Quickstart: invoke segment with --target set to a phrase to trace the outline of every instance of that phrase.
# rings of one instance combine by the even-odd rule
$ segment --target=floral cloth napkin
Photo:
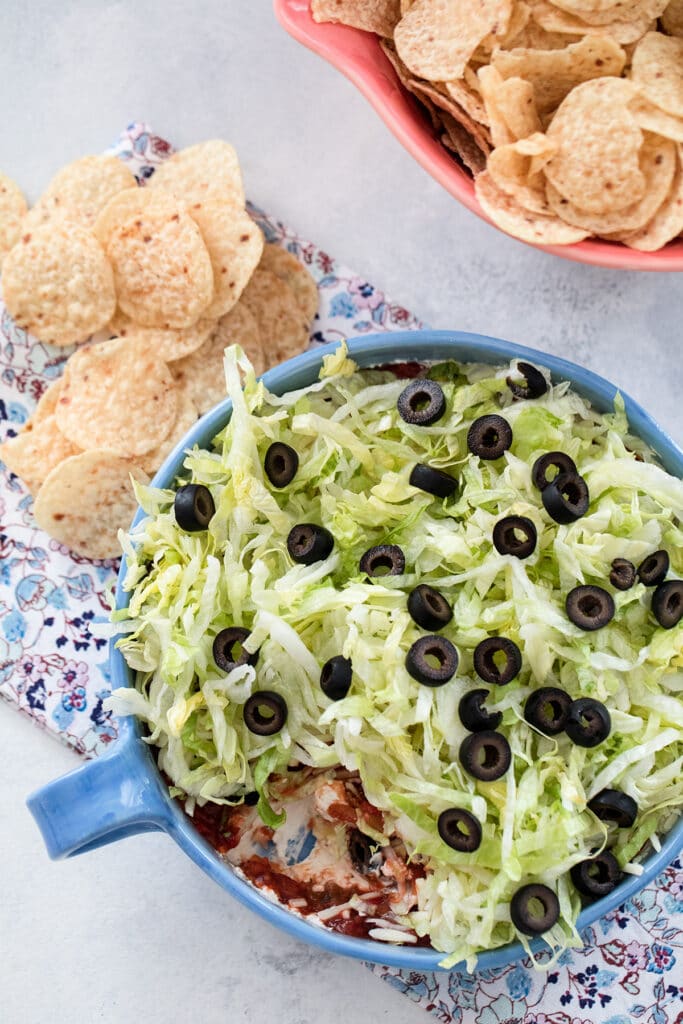
[[[566,952],[548,972],[533,971],[526,960],[496,971],[423,973],[372,965],[371,970],[446,1024],[624,1024],[683,1024],[683,869],[677,860],[651,886],[585,932],[586,948]],[[102,707],[109,690],[107,656],[109,599],[118,565],[115,561],[92,562],[76,556],[36,528],[31,514],[32,498],[0,462],[0,697],[87,758],[100,755],[117,736],[116,720]],[[269,240],[285,247],[302,259],[319,284],[320,304],[311,343],[335,341],[363,333],[423,327],[413,315],[311,243],[301,240],[287,227],[251,205],[250,210]],[[70,349],[50,349],[18,329],[0,303],[0,442],[18,430],[49,383],[60,375]],[[168,142],[152,134],[146,124],[130,124],[111,151],[127,163],[142,181],[173,151]]]

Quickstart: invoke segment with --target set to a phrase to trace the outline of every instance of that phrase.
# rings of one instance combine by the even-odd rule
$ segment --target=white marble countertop
[[[566,356],[606,375],[650,409],[678,442],[683,443],[680,352],[683,293],[680,276],[610,272],[550,257],[503,236],[460,207],[411,160],[352,86],[331,68],[288,38],[275,22],[269,0],[201,0],[196,5],[170,0],[35,0],[30,6],[5,4],[1,13],[0,165],[35,199],[53,172],[72,158],[104,148],[131,119],[144,119],[178,146],[220,135],[237,145],[250,198],[352,267],[431,324],[497,335]],[[357,964],[336,959],[298,944],[244,910],[214,886],[162,835],[136,837],[62,864],[50,863],[23,801],[29,791],[76,765],[76,757],[4,706],[0,711],[3,782],[0,804],[0,853],[5,889],[0,905],[0,1018],[8,1024],[61,1021],[149,1022],[245,1020],[257,1024],[340,1024],[360,1018],[409,1024],[427,1019],[424,1013]]]

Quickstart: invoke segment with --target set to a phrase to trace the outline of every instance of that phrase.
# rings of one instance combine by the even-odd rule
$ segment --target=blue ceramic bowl
[[[437,969],[443,954],[430,949],[396,946],[340,935],[299,917],[277,905],[235,874],[195,829],[176,802],[172,800],[155,764],[154,752],[142,741],[138,722],[130,718],[121,720],[119,738],[109,753],[34,793],[27,801],[52,858],[69,857],[142,831],[165,831],[217,883],[251,909],[295,937],[337,954],[385,964],[421,970]],[[617,389],[604,379],[568,361],[496,339],[451,331],[421,331],[364,336],[349,343],[350,353],[362,368],[394,361],[454,360],[504,363],[516,357],[546,366],[555,380],[566,379],[601,412],[611,410]],[[614,892],[585,909],[578,918],[580,930],[638,892],[672,861],[683,845],[683,817],[663,842],[661,850],[645,861],[643,875],[627,877]],[[227,400],[199,420],[165,462],[153,482],[159,487],[170,487],[182,468],[184,450],[195,444],[206,446],[230,418],[231,404]],[[302,354],[266,373],[262,380],[277,395],[310,384],[317,378],[322,358],[336,348],[331,344]],[[683,453],[638,404],[624,395],[631,430],[645,440],[657,452],[666,470],[683,477]],[[498,968],[523,957],[522,945],[515,943],[480,955],[478,969]],[[112,644],[111,671],[113,687],[133,685],[133,674]],[[125,607],[128,599],[121,586],[126,566],[123,560],[116,593],[116,607]],[[144,514],[139,510],[135,522]]]

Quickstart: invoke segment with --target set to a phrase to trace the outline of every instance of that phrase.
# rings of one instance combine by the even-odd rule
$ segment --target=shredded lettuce
[[[395,832],[425,867],[416,911],[404,921],[445,953],[445,966],[514,940],[508,904],[517,887],[540,880],[557,891],[562,917],[545,939],[556,952],[579,941],[575,926],[580,901],[568,878],[571,866],[607,845],[613,846],[623,868],[637,872],[634,860],[648,838],[663,830],[683,803],[683,623],[664,631],[650,612],[651,591],[640,584],[614,595],[617,613],[607,627],[588,634],[567,620],[565,594],[578,583],[605,585],[615,556],[638,562],[661,546],[669,550],[672,576],[683,577],[683,482],[666,473],[641,441],[630,436],[621,398],[610,415],[600,415],[565,383],[553,385],[541,399],[513,401],[505,379],[511,368],[449,363],[430,369],[447,396],[447,415],[430,427],[409,426],[399,417],[395,402],[406,383],[383,371],[359,372],[343,345],[324,361],[319,382],[278,398],[268,393],[237,346],[226,350],[225,370],[233,417],[208,450],[187,452],[183,477],[208,486],[218,509],[206,533],[183,533],[174,522],[173,491],[136,486],[146,516],[126,540],[128,607],[117,615],[123,654],[136,673],[136,689],[116,691],[111,706],[145,720],[162,769],[177,791],[196,801],[228,802],[256,789],[262,820],[275,828],[284,818],[269,802],[268,779],[293,764],[358,770],[368,799],[384,813],[387,837]],[[459,699],[478,682],[472,663],[473,650],[483,638],[499,633],[515,641],[523,653],[523,669],[513,684],[490,689],[490,710],[501,710],[514,765],[497,783],[478,782],[462,769],[457,755],[466,733],[458,714]],[[406,594],[419,583],[433,584],[454,606],[453,622],[442,631],[459,649],[459,668],[452,681],[434,690],[418,684],[405,671],[406,650],[422,634],[406,610]],[[610,707],[613,728],[607,740],[592,749],[574,746],[564,734],[548,739],[523,721],[524,701],[540,685],[563,687],[572,697],[593,696]],[[572,456],[591,493],[589,514],[567,526],[550,520],[530,477],[537,456],[558,448]],[[466,434],[473,419],[501,412],[513,428],[513,444],[501,459],[484,462],[467,453]],[[245,727],[241,708],[255,689],[274,690],[288,702],[287,724],[273,737],[256,736]],[[451,806],[469,808],[482,822],[483,842],[473,854],[456,853],[439,839],[437,817]],[[320,522],[335,536],[330,557],[310,566],[293,564],[285,548],[288,531],[298,522]],[[538,529],[537,549],[524,561],[497,553],[490,537],[496,520],[511,513],[529,517]],[[251,629],[247,647],[259,651],[258,663],[221,674],[212,660],[212,639],[229,624]],[[639,815],[632,829],[604,825],[587,807],[588,799],[604,787],[618,787],[638,801]],[[403,547],[406,573],[367,580],[358,569],[359,557],[372,545],[391,542]],[[299,453],[299,471],[286,489],[274,490],[262,470],[265,451],[277,439]],[[460,481],[453,498],[439,500],[411,486],[408,476],[416,461],[447,469]],[[331,703],[318,684],[322,664],[338,653],[353,660],[353,684],[346,699]]]

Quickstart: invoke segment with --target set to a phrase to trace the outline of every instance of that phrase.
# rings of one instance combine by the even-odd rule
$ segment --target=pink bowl
[[[422,167],[452,195],[472,212],[491,223],[476,199],[472,179],[458,164],[433,134],[425,114],[417,102],[401,85],[392,66],[380,48],[378,36],[338,24],[314,22],[310,14],[308,0],[274,0],[275,13],[281,24],[293,37],[328,61],[349,78],[366,97],[392,132]],[[655,271],[683,271],[683,239],[678,239],[656,253],[642,253],[620,244],[596,240],[590,240],[566,246],[534,246],[552,254],[579,262],[613,269]]]

